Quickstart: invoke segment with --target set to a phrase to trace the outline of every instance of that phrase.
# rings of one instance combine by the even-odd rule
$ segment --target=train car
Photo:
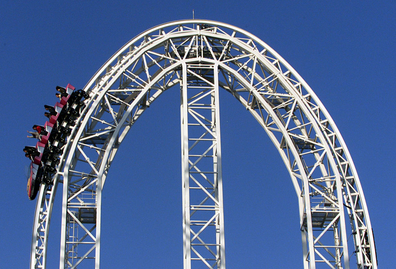
[[[57,86],[56,89],[62,94],[62,98],[52,107],[45,105],[46,110],[51,111],[51,115],[43,127],[47,133],[39,136],[39,142],[35,145],[39,156],[34,156],[30,165],[30,170],[27,185],[27,191],[29,199],[33,200],[36,196],[41,184],[51,184],[51,180],[54,172],[56,171],[56,167],[59,163],[59,156],[63,151],[62,147],[71,131],[71,127],[75,125],[75,121],[78,117],[81,109],[85,106],[81,98],[88,98],[88,95],[82,90],[75,91],[75,88],[69,84],[65,88]]]

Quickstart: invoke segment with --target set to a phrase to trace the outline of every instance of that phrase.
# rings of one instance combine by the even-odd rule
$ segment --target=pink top
[[[66,88],[66,92],[70,95],[75,89],[75,87],[70,84],[67,84]]]
[[[44,126],[45,130],[49,133],[52,131],[53,125],[53,124],[47,121],[46,122]]]
[[[57,101],[54,107],[55,111],[58,113],[60,113],[63,108],[64,105],[58,102]]]
[[[43,153],[44,152],[45,144],[41,142],[37,142],[36,145],[36,149],[41,153]]]

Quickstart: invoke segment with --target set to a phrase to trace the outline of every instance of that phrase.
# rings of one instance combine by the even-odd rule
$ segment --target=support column
[[[224,223],[223,198],[220,134],[219,93],[218,70],[217,65],[196,63],[192,64],[182,63],[181,106],[182,175],[183,197],[183,222],[184,268],[218,268],[225,269]]]
[[[183,63],[182,68],[181,100],[181,140],[182,162],[182,192],[183,222],[183,258],[184,269],[191,269],[191,256],[190,233],[190,217],[189,178],[189,174],[188,153],[189,149],[188,142],[188,119],[187,78],[187,68],[185,63]]]

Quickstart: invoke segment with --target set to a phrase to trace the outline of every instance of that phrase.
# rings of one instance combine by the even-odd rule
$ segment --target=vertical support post
[[[345,262],[344,263],[344,269],[348,269],[350,268],[349,259],[350,259],[349,254],[347,238],[347,234],[345,220],[345,215],[343,203],[342,183],[341,182],[340,175],[336,175],[336,179],[337,195],[339,208],[340,220],[341,238],[341,242],[343,251],[342,255],[338,250],[337,253],[340,257],[339,258],[341,262],[341,255],[343,256]],[[334,162],[334,167],[336,167],[336,165]]]
[[[181,97],[181,106],[180,110],[181,114],[181,131],[182,171],[182,193],[183,231],[183,258],[184,269],[191,269],[191,256],[190,233],[190,218],[189,177],[189,164],[188,162],[189,158],[188,127],[188,114],[187,81],[187,69],[185,61],[182,65],[182,74]]]
[[[183,61],[181,75],[181,128],[183,211],[183,235],[184,269],[197,268],[208,268],[225,269],[224,221],[221,154],[220,127],[219,94],[218,68],[217,64],[187,63]]]
[[[305,179],[303,183],[303,195],[305,208],[306,220],[306,228],[308,252],[309,265],[309,269],[315,269],[316,267],[315,255],[314,241],[313,234],[312,217],[311,212],[310,195],[309,188],[308,179]]]
[[[216,143],[216,159],[214,162],[215,167],[214,169],[216,178],[217,186],[217,190],[216,197],[219,203],[219,208],[216,231],[217,231],[218,258],[219,263],[218,268],[225,269],[225,246],[224,223],[224,217],[223,196],[222,165],[221,142],[220,119],[219,95],[218,64],[215,64],[214,69],[214,95],[213,101],[215,125]]]
[[[96,233],[96,239],[94,243],[95,247],[95,269],[100,269],[100,252],[101,232],[101,211],[102,205],[101,207],[102,199],[102,193],[104,181],[103,171],[103,169],[101,174],[100,172],[98,179],[96,187],[96,229],[95,227]]]
[[[69,179],[68,171],[67,169],[64,173],[63,180],[63,192],[62,203],[61,232],[60,253],[60,263],[59,267],[60,269],[64,269],[67,255],[66,250],[66,246],[67,226],[67,207],[68,199],[67,195],[68,191],[68,187]]]
[[[302,242],[303,250],[303,263],[304,269],[309,269],[308,249],[307,244],[308,246],[307,238],[307,234],[306,230],[301,229]]]

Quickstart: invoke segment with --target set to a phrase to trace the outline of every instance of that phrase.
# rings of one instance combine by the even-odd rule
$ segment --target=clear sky
[[[231,24],[253,33],[273,48],[294,67],[313,89],[329,111],[343,135],[356,165],[366,197],[376,240],[380,268],[395,268],[396,214],[395,151],[396,49],[396,1],[386,1],[184,1],[116,1],[73,0],[69,1],[0,1],[0,88],[1,136],[3,156],[0,166],[0,241],[0,268],[27,268],[28,264],[35,202],[29,201],[26,192],[26,171],[29,161],[23,156],[22,147],[36,143],[25,136],[32,125],[45,122],[43,104],[55,104],[55,86],[70,83],[81,89],[107,59],[129,40],[149,28],[169,21],[192,18],[194,9],[195,18],[214,20]],[[102,268],[182,268],[182,249],[179,103],[178,90],[168,93],[152,105],[130,132],[114,162],[105,186],[103,214]],[[290,179],[280,157],[263,130],[235,100],[229,99],[222,107],[222,128],[225,211],[226,255],[228,268],[302,268],[302,252],[296,196]],[[50,234],[49,268],[57,268],[59,256],[59,193]]]

